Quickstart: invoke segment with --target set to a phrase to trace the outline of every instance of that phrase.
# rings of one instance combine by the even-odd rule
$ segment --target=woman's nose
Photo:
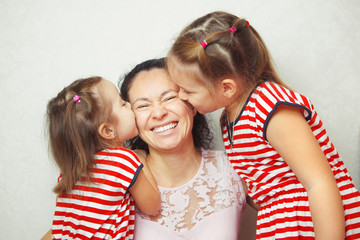
[[[157,104],[153,106],[152,111],[152,116],[155,118],[159,119],[163,117],[163,116],[167,114],[167,111],[165,107],[161,104]]]

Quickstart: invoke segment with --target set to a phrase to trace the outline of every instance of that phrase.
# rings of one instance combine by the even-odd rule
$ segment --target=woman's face
[[[138,73],[132,82],[129,91],[129,100],[135,114],[136,122],[139,132],[140,137],[148,144],[150,148],[155,148],[162,151],[173,150],[180,147],[185,144],[189,143],[193,144],[191,131],[193,126],[193,118],[196,112],[191,106],[178,98],[178,93],[179,89],[177,85],[171,81],[167,72],[163,69],[154,69]]]

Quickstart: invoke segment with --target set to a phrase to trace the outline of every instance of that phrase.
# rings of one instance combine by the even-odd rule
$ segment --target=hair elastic
[[[250,26],[249,22],[246,20],[245,20],[248,26]]]
[[[231,27],[227,30],[230,31],[231,31],[234,35],[237,29],[235,27]]]
[[[200,43],[201,45],[204,49],[207,47],[208,43],[204,40]]]
[[[73,100],[78,103],[81,102],[80,96],[76,95],[73,97]]]

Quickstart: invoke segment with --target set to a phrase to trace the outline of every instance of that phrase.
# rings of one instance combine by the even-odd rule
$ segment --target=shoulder
[[[229,174],[229,169],[232,169],[231,165],[228,159],[225,151],[221,150],[212,150],[202,149],[202,156],[204,163],[205,166],[210,165],[214,166],[215,167],[217,172],[223,174]]]
[[[303,105],[310,108],[311,104],[310,99],[307,97],[293,90],[281,85],[274,82],[268,81],[259,84],[255,90],[254,94],[257,98],[262,99],[261,103],[266,105],[270,105],[275,104],[279,102],[284,103]]]
[[[207,171],[208,178],[211,179],[222,180],[217,183],[226,189],[232,189],[235,193],[241,193],[239,196],[240,203],[241,201],[243,205],[246,202],[245,197],[247,189],[244,185],[242,178],[236,173],[227,157],[226,152],[222,150],[202,150],[203,160],[204,158],[204,164]]]
[[[226,161],[227,159],[226,152],[223,150],[217,150],[201,149],[201,154],[203,159],[206,160],[210,160],[217,159],[215,160]]]
[[[114,164],[123,164],[131,166],[132,168],[134,167],[136,168],[141,165],[141,163],[138,157],[134,151],[125,148],[119,147],[115,148],[109,148],[101,151],[95,154],[95,160],[99,160],[99,161],[103,160],[109,161]]]
[[[313,109],[314,109],[310,99],[303,95],[279,84],[270,81],[266,81],[259,84],[256,88],[253,94],[252,99],[252,103],[255,110],[258,115],[262,119],[272,115],[279,105],[285,105],[294,107],[298,107],[302,108],[305,112],[306,119],[309,120],[312,114]]]
[[[135,152],[129,149],[121,147],[118,147],[114,148],[109,148],[102,151],[100,151],[107,155],[117,157],[125,157],[134,158],[138,158]]]
[[[255,88],[253,93],[253,97],[261,99],[266,98],[268,98],[272,96],[275,97],[280,97],[282,98],[290,93],[290,90],[274,82],[270,81],[266,81],[258,84]]]

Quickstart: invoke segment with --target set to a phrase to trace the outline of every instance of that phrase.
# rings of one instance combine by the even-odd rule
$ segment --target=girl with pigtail
[[[135,202],[140,209],[150,215],[156,214],[160,206],[160,194],[151,174],[139,159],[135,153],[122,147],[122,143],[126,140],[134,137],[138,134],[135,122],[135,118],[129,103],[123,100],[114,84],[99,77],[93,77],[78,80],[66,87],[54,98],[49,101],[47,108],[50,146],[53,157],[60,170],[61,175],[54,191],[58,195],[52,228],[42,239],[59,239],[133,239],[135,210]]]
[[[360,193],[355,187],[349,174],[334,146],[331,142],[321,121],[309,98],[288,88],[280,79],[272,64],[269,52],[260,36],[247,20],[225,12],[213,12],[195,20],[182,31],[168,53],[167,66],[172,80],[180,86],[179,97],[189,102],[201,113],[208,113],[224,107],[221,122],[224,144],[228,158],[236,172],[247,182],[249,196],[258,208],[256,239],[360,239]]]

